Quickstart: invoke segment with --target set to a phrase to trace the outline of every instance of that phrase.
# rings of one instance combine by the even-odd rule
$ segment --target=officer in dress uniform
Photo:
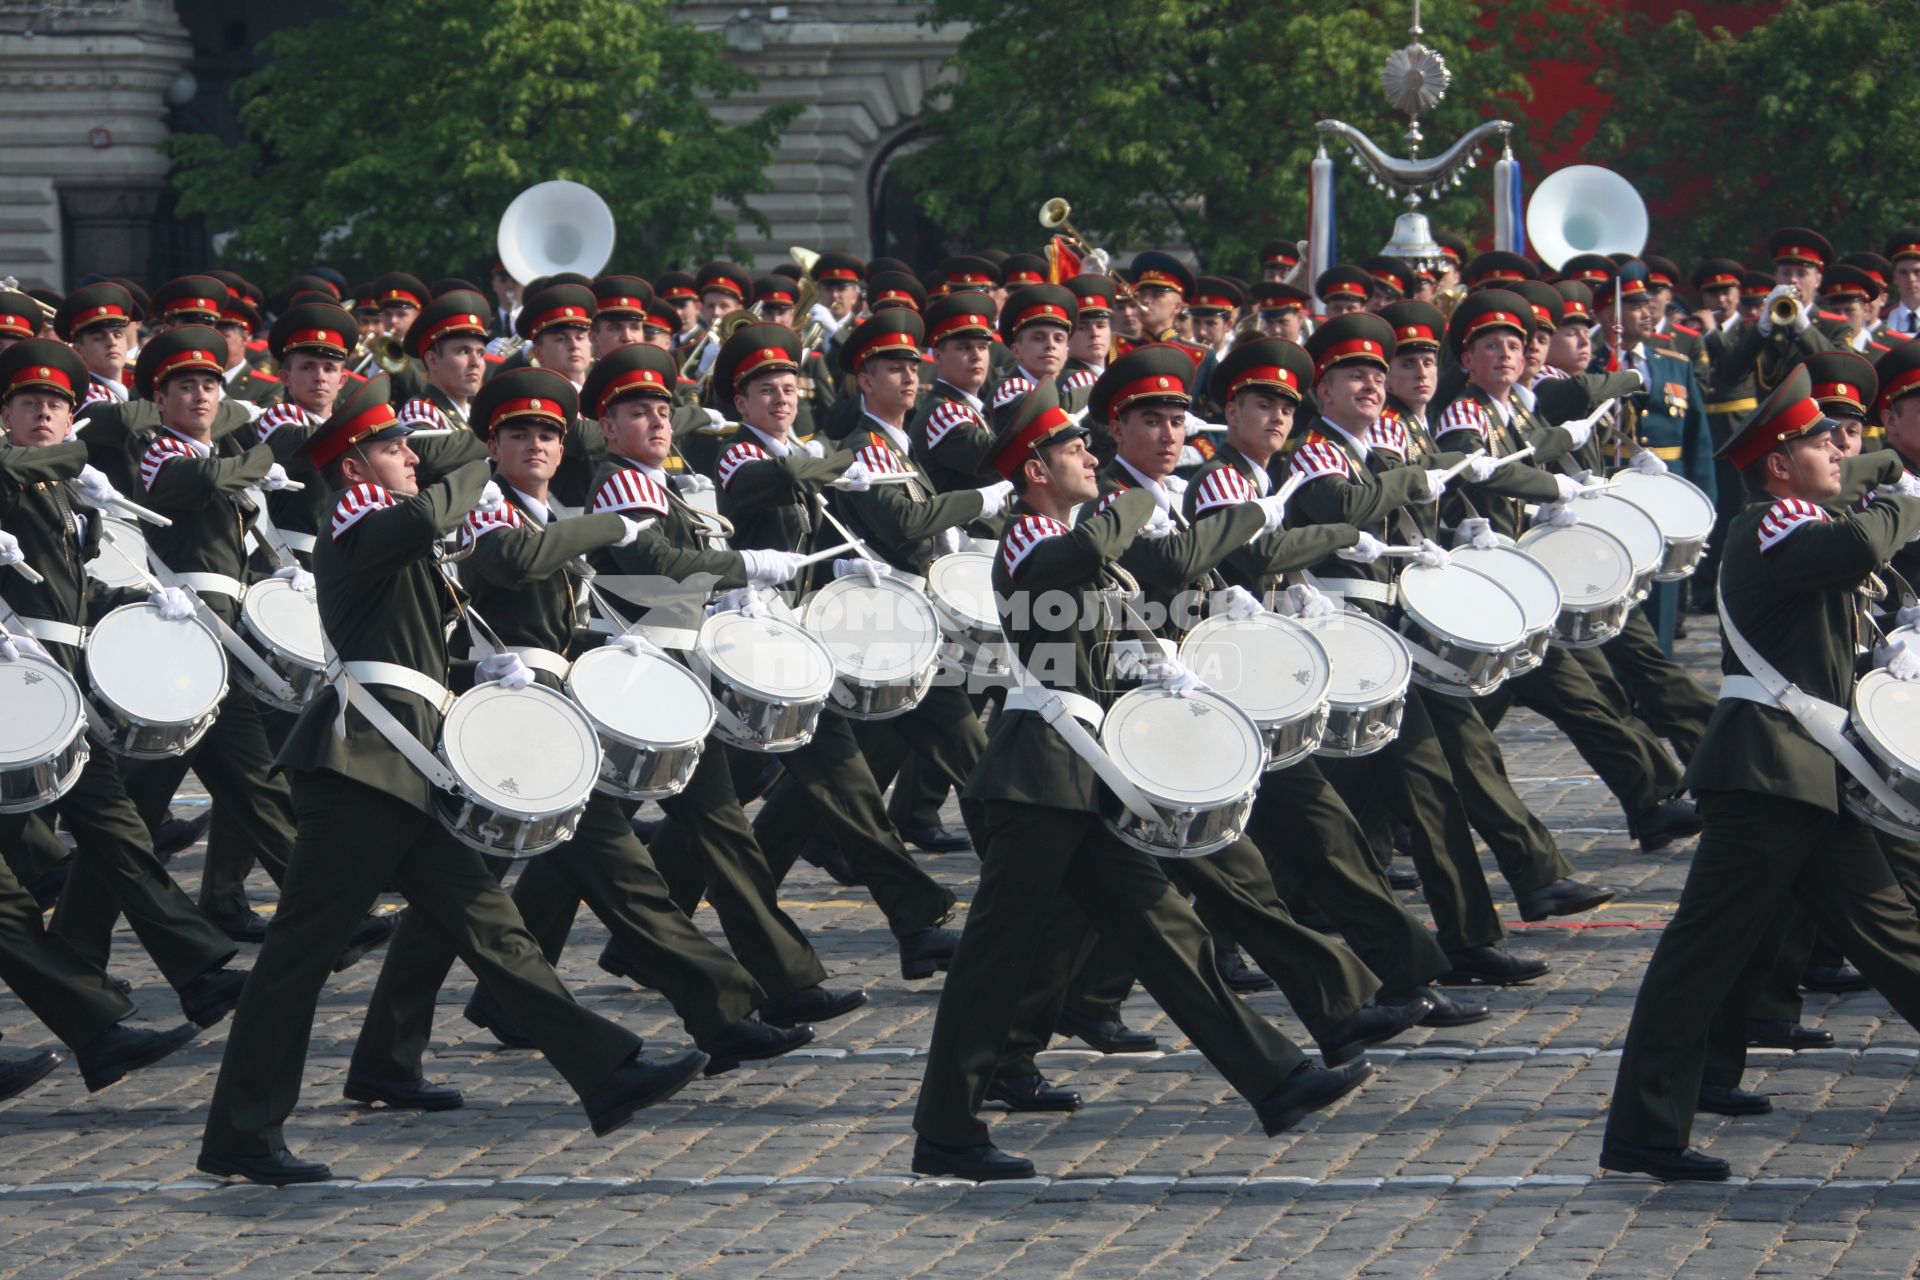
[[[996,315],[994,303],[981,294],[946,295],[930,303],[924,319],[927,345],[933,357],[931,389],[907,428],[912,461],[940,493],[977,487],[981,463],[993,439],[982,394],[991,373],[991,351]]]
[[[1721,566],[1724,689],[1688,777],[1707,823],[1675,915],[1663,931],[1635,1002],[1600,1157],[1602,1168],[1672,1180],[1724,1180],[1730,1165],[1690,1147],[1693,1114],[1702,1104],[1722,1113],[1755,1114],[1772,1109],[1767,1096],[1725,1087],[1706,1097],[1703,1065],[1711,1044],[1735,1053],[1745,1046],[1746,991],[1773,959],[1766,946],[1790,901],[1804,906],[1908,1022],[1920,1025],[1920,921],[1888,867],[1873,830],[1839,804],[1842,768],[1816,728],[1821,703],[1844,709],[1850,702],[1859,652],[1859,591],[1863,582],[1920,532],[1920,499],[1876,496],[1860,511],[1836,518],[1824,508],[1842,489],[1841,460],[1804,368],[1788,371],[1724,450],[1754,498],[1734,523]],[[1920,678],[1920,661],[1903,647],[1880,653],[1895,679]],[[1784,710],[1777,695],[1785,687],[1799,711]]]
[[[306,441],[306,454],[340,494],[314,561],[323,626],[342,673],[336,685],[307,704],[281,758],[299,792],[300,836],[275,921],[237,1015],[209,1110],[197,1167],[212,1174],[275,1184],[327,1180],[326,1164],[297,1158],[285,1146],[281,1125],[296,1103],[314,1009],[333,957],[378,894],[395,883],[417,914],[450,937],[459,955],[580,1096],[595,1133],[603,1135],[627,1123],[639,1109],[676,1092],[704,1069],[707,1055],[692,1049],[656,1062],[639,1059],[639,1038],[576,1004],[543,959],[508,897],[476,852],[458,841],[432,817],[432,785],[397,743],[411,737],[424,755],[449,702],[446,629],[454,603],[437,563],[441,542],[474,506],[489,478],[483,461],[470,463],[423,491],[416,488],[414,456],[388,402],[389,382],[376,375]],[[350,1079],[348,1097],[368,1101],[421,1083]]]
[[[487,380],[489,369],[486,350],[488,331],[485,298],[476,292],[455,290],[436,297],[411,325],[402,346],[410,358],[421,360],[428,382],[422,393],[401,405],[396,414],[413,432],[470,432],[469,414],[474,400]]]
[[[350,383],[346,365],[360,333],[357,321],[341,307],[327,302],[300,302],[282,311],[269,331],[269,347],[281,372],[283,398],[235,435],[240,444],[267,443],[289,477],[306,487],[274,491],[266,495],[266,512],[285,543],[304,564],[310,562],[318,531],[326,517],[326,495],[318,474],[300,459],[299,448],[314,427],[331,416],[337,400]]]
[[[128,388],[122,377],[133,341],[137,339],[137,320],[133,300],[123,287],[111,281],[85,286],[67,296],[53,319],[58,338],[75,349],[88,371],[82,403],[108,401],[123,402],[128,398]]]
[[[263,323],[261,315],[243,293],[233,290],[222,308],[218,322],[214,327],[226,341],[229,365],[224,374],[225,396],[262,405],[273,403],[282,394],[279,378],[258,367],[253,360],[249,345]]]
[[[981,1179],[1029,1177],[1033,1164],[995,1148],[978,1116],[1022,1000],[1035,981],[1070,962],[1078,931],[1068,926],[1075,910],[1127,947],[1150,991],[1257,1112],[1267,1133],[1276,1134],[1354,1089],[1371,1071],[1363,1058],[1331,1070],[1317,1066],[1229,991],[1219,977],[1205,929],[1153,859],[1113,837],[1097,815],[1097,776],[1040,713],[1022,708],[1002,717],[968,788],[969,799],[984,805],[982,869],[962,944],[943,994],[915,1116],[915,1171]],[[1001,433],[990,465],[1023,496],[995,559],[996,598],[1009,603],[1017,592],[1055,591],[1076,602],[1079,619],[1054,632],[1038,625],[1039,611],[1002,608],[1002,621],[1019,662],[1073,711],[1095,719],[1116,691],[1095,662],[1119,638],[1106,594],[1114,585],[1106,570],[1156,509],[1151,492],[1136,489],[1069,528],[1075,509],[1097,497],[1096,461],[1049,386],[1042,385]],[[1151,669],[1160,680],[1179,679],[1171,664]]]
[[[1054,382],[1066,368],[1069,338],[1078,318],[1078,297],[1063,285],[1030,285],[1011,294],[999,314],[998,333],[1014,360],[993,388],[991,399],[993,417],[1002,419],[1019,399],[1043,381]],[[1069,413],[1085,404],[1091,384],[1086,384],[1065,395],[1057,384],[1056,393]]]

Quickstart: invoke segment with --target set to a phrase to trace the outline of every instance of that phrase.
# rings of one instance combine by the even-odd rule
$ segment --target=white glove
[[[515,690],[524,688],[533,682],[534,674],[532,669],[526,665],[518,654],[507,652],[500,652],[483,659],[477,665],[476,675],[481,682],[498,682],[504,689]]]
[[[720,597],[710,612],[739,611],[745,616],[758,618],[769,616],[768,606],[755,587],[749,586],[731,590]]]
[[[1557,503],[1542,504],[1537,510],[1533,522],[1535,526],[1556,527],[1566,527],[1578,523],[1578,516],[1573,507],[1565,503]]]
[[[1286,594],[1290,612],[1295,616],[1309,618],[1324,616],[1336,612],[1339,607],[1332,598],[1310,584],[1301,583],[1288,586]]]
[[[667,656],[663,650],[645,637],[636,633],[623,633],[610,636],[606,642],[606,646],[618,648],[633,656]]]
[[[1437,501],[1445,491],[1448,481],[1447,472],[1443,469],[1427,469],[1425,473],[1430,494],[1429,502]]]
[[[851,492],[866,492],[871,488],[873,474],[863,461],[854,461],[833,483],[834,487]]]
[[[1262,532],[1272,532],[1282,527],[1285,518],[1287,498],[1277,493],[1264,497],[1255,499],[1256,504],[1266,513],[1266,523]]]
[[[1337,558],[1357,563],[1368,564],[1375,562],[1385,553],[1388,544],[1368,532],[1362,531],[1356,544],[1352,547],[1341,549],[1335,553]]]
[[[816,303],[808,310],[808,318],[821,326],[826,336],[832,336],[837,332],[843,322],[835,318],[830,310],[822,303]]]
[[[770,586],[790,581],[804,566],[805,556],[801,553],[770,549],[743,549],[739,553],[742,557],[750,584],[754,586]]]
[[[1138,536],[1156,540],[1169,536],[1175,532],[1176,527],[1167,511],[1156,504],[1153,514],[1144,526],[1138,531]]]
[[[1013,490],[1012,482],[1003,480],[981,488],[982,502],[981,518],[990,519],[997,516],[1006,509]]]
[[[271,465],[261,482],[262,489],[267,492],[276,492],[288,487],[291,482],[282,465],[276,462]]]
[[[163,620],[170,621],[183,621],[195,615],[192,600],[185,591],[177,587],[163,587],[151,592],[147,602],[158,609]]]
[[[1891,485],[1881,487],[1881,493],[1891,492],[1893,495],[1905,497],[1920,497],[1920,478],[1909,472],[1904,471],[1899,479]]]
[[[504,494],[496,482],[489,480],[484,486],[474,508],[475,512],[482,514],[495,514],[505,506]]]
[[[1500,545],[1489,520],[1483,517],[1471,517],[1462,521],[1456,530],[1455,545],[1465,544],[1477,549],[1494,549]]]
[[[810,456],[817,459],[824,458],[825,452],[823,443],[816,439],[810,439],[801,443],[801,448]]]
[[[1224,615],[1234,621],[1245,621],[1266,611],[1259,598],[1243,587],[1235,585],[1212,593],[1210,601],[1210,615]]]
[[[0,566],[7,566],[23,562],[24,556],[17,537],[0,529]]]
[[[19,660],[20,653],[13,636],[0,627],[0,663],[9,663]]]
[[[1768,295],[1761,309],[1758,324],[1759,331],[1765,336],[1773,332],[1772,314],[1775,303],[1784,297],[1793,299],[1795,306],[1794,332],[1804,332],[1810,323],[1806,307],[1799,302],[1797,292],[1792,285],[1782,284],[1776,286]]]
[[[1895,624],[1897,628],[1912,626],[1920,622],[1920,604],[1902,606],[1895,614]]]
[[[81,496],[90,506],[104,506],[120,496],[105,474],[89,464],[84,466],[74,483]]]
[[[701,411],[706,415],[709,425],[715,427],[721,427],[727,425],[727,419],[720,411],[709,408],[702,408]]]
[[[1555,473],[1554,477],[1558,491],[1557,501],[1563,503],[1578,499],[1587,499],[1599,497],[1605,490],[1605,482],[1594,477],[1590,471],[1582,471],[1576,476],[1570,477]]]
[[[892,566],[882,561],[855,557],[835,562],[835,578],[839,579],[857,573],[865,574],[872,585],[877,586],[881,579],[892,576],[893,571]]]
[[[1450,554],[1437,543],[1429,539],[1422,539],[1413,558],[1416,563],[1429,567],[1448,567],[1451,563]]]
[[[1468,460],[1467,476],[1471,482],[1477,484],[1484,483],[1492,477],[1500,468],[1499,460],[1490,456],[1478,456]]]
[[[1203,690],[1208,687],[1196,674],[1175,658],[1162,658],[1150,662],[1146,665],[1144,682],[1145,686],[1161,688],[1179,697],[1197,690]]]
[[[1188,412],[1185,415],[1185,433],[1186,439],[1191,440],[1201,433],[1204,428],[1209,425],[1206,420]]]
[[[1920,679],[1920,652],[1910,647],[1905,639],[1897,639],[1875,649],[1875,662],[1897,680],[1905,682]]]
[[[1110,273],[1111,257],[1104,248],[1096,248],[1082,259],[1083,270],[1088,274],[1105,275]]]
[[[624,535],[612,545],[623,547],[630,546],[637,538],[642,531],[656,522],[656,517],[650,517],[644,520],[635,520],[619,514],[624,528]]]
[[[1632,457],[1629,464],[1634,471],[1646,475],[1656,476],[1666,474],[1668,470],[1667,464],[1652,451],[1644,449]]]
[[[1189,482],[1185,477],[1175,473],[1162,478],[1159,483],[1165,490],[1176,497],[1184,495],[1189,486]]]
[[[691,493],[712,492],[715,487],[714,482],[704,474],[689,472],[675,478],[674,483],[680,493]]]
[[[289,581],[297,592],[310,593],[315,590],[315,580],[311,572],[297,565],[289,565],[276,570],[272,575],[273,578]]]

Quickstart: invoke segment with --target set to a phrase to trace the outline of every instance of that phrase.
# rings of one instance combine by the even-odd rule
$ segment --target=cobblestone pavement
[[[1087,1100],[1076,1116],[997,1118],[996,1140],[1036,1159],[1044,1178],[985,1187],[909,1176],[910,1116],[938,990],[900,980],[878,911],[803,864],[785,890],[838,982],[866,987],[872,1004],[824,1029],[813,1049],[697,1084],[607,1141],[592,1138],[558,1078],[534,1055],[502,1052],[459,1015],[472,980],[461,969],[441,998],[428,1072],[466,1090],[466,1110],[423,1116],[348,1106],[339,1089],[376,963],[336,976],[323,995],[291,1143],[352,1180],[282,1191],[208,1182],[191,1167],[223,1040],[221,1027],[166,1063],[91,1099],[70,1066],[0,1110],[0,1277],[239,1275],[852,1277],[1273,1276],[1617,1277],[1913,1274],[1920,1255],[1920,1127],[1901,1107],[1920,1043],[1875,994],[1808,997],[1806,1020],[1835,1032],[1832,1052],[1756,1054],[1748,1082],[1775,1095],[1774,1114],[1735,1122],[1702,1116],[1697,1140],[1746,1176],[1724,1186],[1660,1188],[1646,1179],[1596,1175],[1601,1123],[1638,977],[1679,890],[1691,844],[1649,857],[1628,843],[1621,814],[1563,739],[1527,715],[1502,730],[1514,780],[1587,876],[1623,891],[1609,910],[1551,927],[1515,927],[1517,948],[1553,962],[1547,980],[1491,995],[1496,1018],[1458,1032],[1416,1031],[1373,1055],[1376,1078],[1338,1107],[1271,1141],[1155,1005],[1137,993],[1128,1018],[1158,1033],[1170,1051],[1149,1059],[1051,1051],[1043,1067]],[[605,932],[585,913],[562,972],[579,998],[665,1047],[687,1042],[663,1000],[613,981],[593,964]],[[115,952],[149,1024],[178,1021],[166,987],[128,937]],[[44,1044],[48,1036],[10,996],[0,996],[6,1050]],[[974,862],[964,853],[928,861],[966,899]],[[1252,1003],[1304,1039],[1282,1000],[1268,993]],[[197,848],[174,863],[190,890],[199,876]]]

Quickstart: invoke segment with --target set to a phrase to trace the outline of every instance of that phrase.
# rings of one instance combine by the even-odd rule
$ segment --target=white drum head
[[[1596,526],[1578,524],[1570,526],[1534,528],[1520,539],[1520,549],[1547,569],[1557,582],[1565,608],[1585,609],[1608,605],[1623,598],[1632,589],[1636,568],[1631,554],[1619,538]]]
[[[633,655],[612,646],[590,650],[573,663],[567,679],[567,689],[603,730],[632,743],[653,746],[679,745],[704,739],[713,727],[716,712],[703,682],[680,663],[655,654]]]
[[[1205,690],[1179,696],[1157,689],[1140,689],[1121,696],[1109,710],[1100,733],[1101,744],[1129,778],[1155,800],[1171,805],[1214,806],[1241,796],[1257,783],[1267,760],[1266,744],[1254,724],[1225,698]]]
[[[1346,705],[1371,704],[1386,694],[1407,687],[1413,669],[1407,645],[1398,634],[1364,614],[1343,610],[1318,617],[1297,619],[1301,625],[1315,635],[1328,655],[1332,667],[1328,695],[1335,702]]]
[[[892,579],[883,579],[876,585],[860,575],[835,580],[814,594],[807,604],[804,616],[805,628],[828,649],[842,678],[861,683],[893,683],[913,680],[937,658],[942,637],[934,607],[920,591]]]
[[[1309,712],[1325,700],[1331,679],[1331,663],[1324,648],[1316,637],[1293,620],[1267,613],[1239,622],[1222,616],[1204,620],[1190,632],[1180,647],[1180,660],[1207,684],[1250,715],[1258,725],[1282,723]]]
[[[1527,633],[1526,619],[1517,600],[1500,583],[1484,575],[1452,566],[1440,567],[1412,564],[1402,571],[1399,580],[1400,603],[1407,613],[1429,631],[1476,649],[1492,651],[1518,644]]]
[[[783,619],[771,617],[753,618],[737,611],[712,614],[701,627],[697,650],[704,662],[732,685],[771,698],[795,703],[823,700],[832,688],[834,673],[831,655],[803,629]]]
[[[256,636],[281,655],[317,670],[325,666],[323,634],[315,590],[300,591],[285,579],[268,578],[247,588],[241,608]]]
[[[1503,546],[1489,549],[1456,548],[1451,551],[1453,563],[1492,578],[1508,591],[1521,606],[1526,629],[1530,633],[1552,626],[1561,609],[1561,592],[1551,573],[1543,566],[1521,551]]]
[[[477,687],[456,699],[443,721],[440,749],[450,768],[483,805],[519,816],[539,817],[568,812],[584,804],[596,781],[602,753],[592,725],[583,712],[561,694],[536,684],[512,691],[495,684]]]
[[[1633,503],[1612,493],[1604,493],[1595,498],[1578,500],[1574,508],[1581,524],[1594,526],[1613,534],[1625,545],[1632,557],[1636,571],[1650,570],[1658,565],[1664,554],[1665,542],[1660,527],[1646,511]]]
[[[1913,771],[1920,771],[1920,682],[1900,681],[1880,669],[1868,673],[1858,681],[1853,697],[1852,724],[1855,732],[1884,756]]]
[[[1712,500],[1694,484],[1671,472],[1657,475],[1649,475],[1627,469],[1612,478],[1612,494],[1628,501],[1648,512],[1666,537],[1676,541],[1688,541],[1708,537],[1717,518]]]
[[[65,670],[46,658],[23,652],[17,661],[0,664],[0,706],[5,706],[5,714],[0,716],[0,767],[10,767],[46,759],[58,752],[72,739],[76,725],[84,714],[79,687]]]
[[[927,577],[928,591],[939,604],[957,617],[975,625],[997,630],[1000,623],[991,577],[993,560],[992,554],[975,551],[961,551],[937,557],[929,567]]]
[[[148,561],[147,542],[135,525],[107,518],[103,523],[100,553],[85,565],[87,575],[111,587],[126,588],[145,584]]]
[[[112,610],[93,628],[87,647],[87,671],[97,693],[131,718],[147,724],[189,724],[212,712],[226,693],[228,668],[225,652],[211,631],[195,617],[175,622],[162,619],[157,608],[141,602]]]

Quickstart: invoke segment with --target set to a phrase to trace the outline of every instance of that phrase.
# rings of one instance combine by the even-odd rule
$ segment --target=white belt
[[[413,693],[423,698],[440,713],[444,714],[455,698],[449,689],[425,674],[405,665],[375,661],[348,661],[341,664],[347,674],[363,685],[393,687]]]
[[[1051,699],[1057,699],[1067,712],[1096,732],[1104,722],[1105,710],[1091,699],[1073,692],[1049,690],[1026,684],[1015,684],[1008,691],[1004,709],[1009,712],[1018,710],[1045,712]]]
[[[1333,597],[1365,600],[1391,606],[1397,602],[1397,591],[1395,583],[1384,583],[1364,578],[1321,578],[1308,573],[1307,580],[1324,594]]]
[[[212,592],[238,599],[244,594],[243,584],[235,578],[222,574],[202,572],[183,572],[175,575],[178,582],[198,593]]]
[[[531,669],[548,672],[564,680],[570,672],[571,662],[562,655],[549,649],[530,646],[506,646],[504,650],[519,656],[524,664]],[[477,662],[483,660],[495,651],[489,649],[484,651],[476,645],[470,652],[470,658]]]
[[[8,621],[17,625],[19,629],[41,641],[81,648],[85,646],[89,632],[87,628],[52,620],[14,615]]]
[[[316,544],[315,534],[304,533],[282,530],[279,535],[289,548],[295,551],[305,553],[312,553]]]

